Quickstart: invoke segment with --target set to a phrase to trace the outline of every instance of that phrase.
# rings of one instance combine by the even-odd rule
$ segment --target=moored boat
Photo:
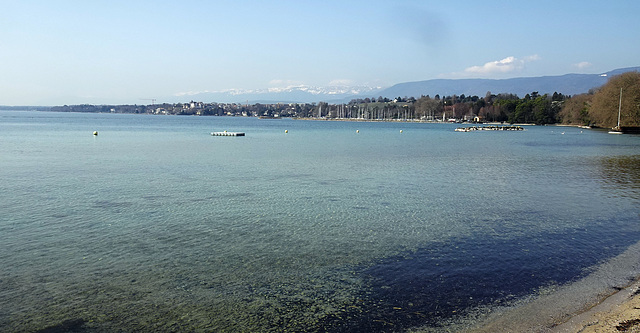
[[[619,106],[617,122],[617,126],[614,127],[607,133],[612,134],[623,134],[622,127],[621,129],[620,123],[621,111],[622,93],[622,89],[621,87],[620,92]]]

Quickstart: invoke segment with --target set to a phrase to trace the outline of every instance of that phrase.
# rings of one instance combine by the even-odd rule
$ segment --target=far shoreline
[[[352,118],[328,118],[306,117],[283,117],[281,118],[268,118],[271,119],[286,119],[299,120],[322,121],[334,121],[357,122],[379,122],[402,123],[413,123],[436,124],[463,125],[499,125],[522,126],[557,126],[562,124],[554,124],[538,125],[531,123],[515,123],[513,124],[505,122],[460,122],[438,121],[434,121],[414,119],[374,119]],[[562,125],[565,126],[575,126],[573,125]]]

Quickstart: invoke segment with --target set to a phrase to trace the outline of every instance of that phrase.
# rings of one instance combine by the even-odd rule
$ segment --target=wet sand
[[[640,281],[636,281],[628,287],[614,294],[587,311],[573,317],[568,321],[554,328],[551,332],[555,333],[568,332],[581,332],[585,333],[606,332],[640,332]]]

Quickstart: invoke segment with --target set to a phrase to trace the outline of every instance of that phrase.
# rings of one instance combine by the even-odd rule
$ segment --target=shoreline
[[[573,124],[565,124],[559,123],[539,125],[532,123],[521,123],[497,122],[473,122],[469,121],[459,122],[455,122],[436,120],[408,119],[376,119],[354,118],[330,118],[322,117],[324,118],[312,117],[283,117],[279,118],[268,118],[271,119],[285,119],[298,120],[321,121],[333,121],[356,122],[380,122],[403,123],[413,123],[436,124],[470,125],[513,126],[547,126],[568,127],[572,127],[586,129],[599,129],[596,127]]]
[[[587,333],[606,332],[619,332],[623,331],[632,332],[640,332],[640,277],[625,288],[604,299],[603,301],[584,312],[576,315],[569,320],[553,328],[550,333],[581,332]]]
[[[478,123],[466,121],[467,122],[455,122],[435,120],[407,119],[375,119],[353,118],[328,118],[306,117],[283,117],[281,118],[270,118],[273,119],[285,119],[298,120],[321,121],[327,121],[334,122],[338,121],[349,122],[369,122],[380,123],[384,122],[393,123],[411,123],[434,124],[466,125],[472,125],[515,126],[574,126],[572,125],[551,124],[543,125],[537,125],[533,123],[516,123],[512,124],[507,122],[478,122]]]
[[[517,305],[493,311],[473,327],[465,331],[477,333],[504,332],[584,333],[607,332],[640,332],[640,255],[640,242],[632,245],[620,255],[593,268],[590,274],[570,284],[549,288],[549,291],[542,291]],[[616,327],[621,325],[628,328],[621,330]]]

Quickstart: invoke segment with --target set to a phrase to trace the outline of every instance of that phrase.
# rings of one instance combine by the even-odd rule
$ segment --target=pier
[[[214,136],[245,136],[245,133],[243,132],[232,132],[225,131],[221,132],[211,132],[211,135]]]
[[[482,131],[521,131],[525,130],[523,127],[519,126],[474,126],[470,127],[459,127],[455,129],[455,131],[460,132]]]

